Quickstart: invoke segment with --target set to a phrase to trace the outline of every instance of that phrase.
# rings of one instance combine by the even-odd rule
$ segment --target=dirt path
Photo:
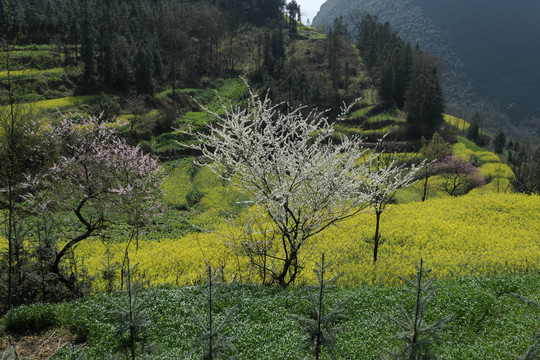
[[[74,336],[67,329],[51,329],[38,334],[10,336],[11,341],[15,348],[17,354],[19,358],[26,358],[30,360],[41,359],[47,359],[59,351],[63,347],[74,341]],[[4,352],[8,345],[8,335],[3,335],[0,339],[0,354]]]

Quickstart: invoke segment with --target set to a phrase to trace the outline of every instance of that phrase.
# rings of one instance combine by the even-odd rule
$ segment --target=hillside
[[[473,103],[482,98],[493,104],[495,109],[508,115],[513,126],[521,125],[529,131],[538,134],[538,121],[531,119],[540,117],[538,102],[540,75],[535,69],[540,59],[540,39],[536,36],[540,31],[540,25],[535,17],[540,11],[540,4],[532,0],[527,0],[515,3],[502,0],[492,1],[453,1],[401,0],[397,1],[381,0],[376,1],[366,0],[329,0],[322,6],[320,11],[313,21],[314,26],[320,28],[332,23],[335,17],[341,16],[350,24],[350,15],[355,10],[364,10],[378,15],[381,21],[389,21],[392,27],[401,36],[413,44],[418,44],[425,50],[439,55],[444,59],[445,85],[450,102],[456,104]],[[491,128],[506,127],[505,119],[488,109],[490,117],[486,122]]]
[[[490,152],[490,137],[474,123],[443,113],[445,103],[435,59],[420,49],[411,46],[373,18],[366,22],[367,35],[354,46],[343,23],[335,22],[323,33],[299,23],[299,6],[279,0],[69,0],[28,1],[12,0],[0,4],[0,28],[7,31],[0,52],[0,350],[6,359],[243,359],[305,359],[309,352],[336,359],[378,358],[384,350],[405,352],[415,337],[441,358],[509,359],[534,348],[537,320],[515,293],[537,302],[540,298],[539,195],[526,195],[540,192],[540,151],[493,136],[495,153]],[[317,321],[329,342],[310,343]],[[390,319],[411,316],[419,320],[401,322]],[[422,322],[430,332],[410,330]],[[318,284],[317,296],[305,297]],[[427,267],[438,287],[432,289]],[[442,340],[432,347],[428,340],[438,337]],[[416,283],[404,285],[402,276]]]

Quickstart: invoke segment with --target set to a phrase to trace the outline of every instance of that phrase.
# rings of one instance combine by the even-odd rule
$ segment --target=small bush
[[[53,304],[36,303],[31,305],[23,305],[11,310],[4,316],[5,330],[12,333],[38,332],[58,324],[58,307]]]

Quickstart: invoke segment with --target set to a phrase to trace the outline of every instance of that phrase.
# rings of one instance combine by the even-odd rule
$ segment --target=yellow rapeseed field
[[[443,116],[445,121],[449,124],[462,131],[467,130],[470,126],[470,124],[466,121],[460,118],[455,117],[451,115],[445,114]]]
[[[299,278],[298,283],[314,282],[312,270],[321,252],[326,252],[327,258],[333,260],[337,271],[344,272],[341,285],[374,284],[389,285],[399,283],[398,276],[411,276],[415,271],[414,266],[420,258],[424,259],[436,277],[478,276],[509,272],[521,273],[540,269],[540,197],[520,194],[491,193],[487,195],[469,195],[458,198],[445,198],[391,206],[382,216],[382,235],[384,242],[379,251],[379,260],[375,266],[372,261],[372,244],[365,241],[374,235],[375,214],[366,212],[322,233],[303,248],[300,255],[306,269]],[[206,264],[216,267],[223,267],[226,280],[236,279],[245,282],[258,282],[256,274],[250,270],[246,259],[237,256],[224,244],[226,239],[215,233],[194,233],[182,238],[140,242],[138,251],[131,244],[130,255],[132,263],[139,262],[139,270],[153,284],[196,284],[203,278]],[[122,262],[126,243],[108,244],[97,240],[81,244],[76,251],[76,255],[88,268],[91,274],[98,276],[104,267],[107,249],[113,253],[113,261]],[[105,283],[98,281],[97,289],[104,289]],[[225,225],[221,225],[216,232],[225,231]]]

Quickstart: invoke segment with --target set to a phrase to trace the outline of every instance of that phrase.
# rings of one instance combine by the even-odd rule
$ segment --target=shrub
[[[58,307],[53,304],[38,303],[30,305],[23,305],[9,311],[4,317],[6,331],[14,333],[37,332],[51,327],[59,323],[58,318]]]

